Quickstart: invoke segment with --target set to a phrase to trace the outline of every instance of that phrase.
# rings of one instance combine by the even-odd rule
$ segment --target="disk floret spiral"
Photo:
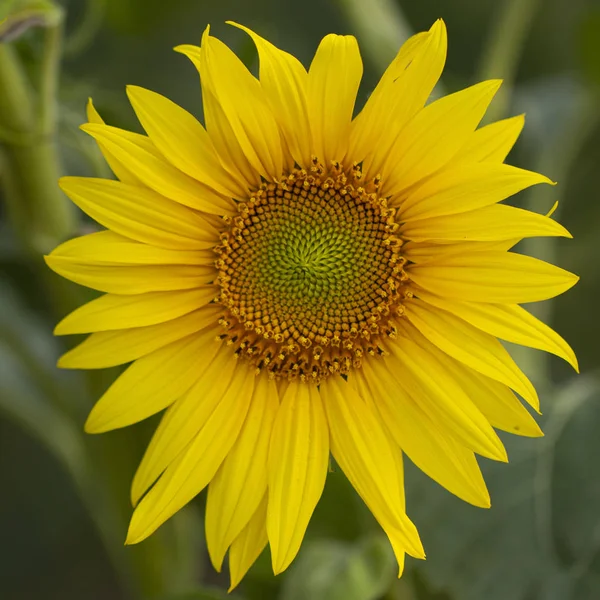
[[[259,370],[266,369],[274,377],[318,382],[332,373],[344,374],[360,366],[365,354],[382,354],[381,338],[395,336],[394,320],[402,313],[402,299],[409,293],[403,289],[408,277],[403,269],[406,261],[400,253],[402,242],[396,235],[399,225],[395,221],[396,211],[379,195],[380,177],[363,184],[361,166],[355,165],[346,173],[336,161],[327,170],[315,157],[310,170],[295,169],[277,181],[263,183],[247,202],[239,204],[239,215],[228,220],[228,229],[217,246],[220,293],[218,301],[227,308],[220,322],[230,343],[237,346],[236,354],[250,360]]]

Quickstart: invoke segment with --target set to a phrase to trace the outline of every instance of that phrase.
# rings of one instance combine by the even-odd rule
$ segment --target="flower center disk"
[[[217,248],[220,292],[219,301],[227,310],[220,322],[226,329],[229,343],[237,345],[236,354],[250,360],[259,370],[266,369],[275,377],[317,382],[333,373],[344,374],[359,366],[365,354],[381,353],[380,337],[395,335],[394,319],[402,312],[403,284],[408,279],[402,268],[406,261],[399,253],[402,243],[395,235],[398,226],[394,219],[395,213],[378,194],[378,179],[361,186],[362,173],[358,165],[346,174],[336,162],[327,172],[315,159],[310,171],[294,170],[279,181],[264,184],[246,202],[239,205],[239,216],[228,220],[228,229]]]

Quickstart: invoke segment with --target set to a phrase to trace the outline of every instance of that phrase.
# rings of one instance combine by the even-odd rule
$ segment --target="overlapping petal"
[[[84,305],[67,315],[56,327],[54,331],[55,335],[77,334],[124,329],[153,325],[173,320],[191,312],[211,302],[219,294],[216,286],[207,285],[190,290],[170,291],[131,295],[106,294]]]
[[[362,110],[352,123],[349,145],[348,159],[352,161],[363,161],[363,167],[369,179],[381,173],[387,155],[406,124],[423,108],[440,76],[446,60],[447,40],[446,26],[442,20],[438,20],[428,32],[419,33],[411,37],[401,48],[397,56],[387,69]]]
[[[398,462],[394,455],[399,450],[393,447],[382,425],[372,410],[351,386],[342,379],[335,376],[324,381],[320,390],[328,418],[331,440],[331,450],[334,457],[358,493],[365,502],[388,536],[400,563],[403,564],[404,551],[418,558],[424,558],[425,554],[416,528],[404,512],[404,493],[401,474],[398,470]]]
[[[489,124],[476,130],[452,162],[461,163],[471,163],[482,162],[503,163],[516,142],[523,128],[525,122],[524,115],[519,115]]]
[[[515,304],[497,304],[460,301],[440,297],[420,290],[417,294],[428,303],[449,312],[491,335],[507,341],[552,353],[562,358],[578,370],[578,363],[574,352],[567,342],[557,333],[523,308]]]
[[[413,241],[479,241],[483,242],[509,240],[516,238],[540,237],[547,236],[572,237],[570,233],[560,224],[548,217],[527,210],[505,205],[494,205],[462,213],[408,221],[401,229],[402,235]]]
[[[416,114],[406,126],[391,148],[382,167],[383,184],[382,191],[385,195],[399,194],[427,176],[431,175],[451,160],[468,140],[477,127],[501,83],[497,80],[489,80],[475,85],[435,101]]]
[[[109,388],[92,409],[85,426],[87,433],[98,433],[126,426],[144,419],[167,407],[184,394],[201,376],[210,365],[213,357],[219,348],[219,344],[215,342],[215,328],[208,328],[204,333],[192,335],[168,345],[134,362]]]
[[[260,65],[259,77],[261,85],[292,156],[296,163],[305,168],[310,166],[312,147],[306,94],[307,90],[308,73],[299,60],[290,54],[281,50],[248,28],[233,22],[228,23],[241,29],[250,35],[256,46],[259,55]]]
[[[474,454],[448,434],[445,427],[439,423],[439,419],[432,419],[422,408],[420,395],[392,370],[387,362],[365,363],[361,372],[349,378],[350,383],[355,383],[360,394],[380,416],[382,421],[395,441],[411,460],[422,470],[441,485],[459,497],[477,506],[488,507],[490,503],[490,498]]]
[[[140,358],[172,342],[197,332],[216,322],[222,313],[222,307],[215,305],[208,305],[173,320],[143,327],[134,327],[122,330],[94,332],[85,341],[66,353],[59,359],[58,367],[74,369],[90,369],[105,368],[127,363]]]
[[[150,139],[167,160],[184,173],[214,189],[225,196],[240,198],[245,196],[246,190],[242,182],[237,180],[222,166],[209,136],[203,126],[189,113],[162,95],[137,86],[127,86],[127,93],[134,110]]]
[[[73,202],[94,219],[112,231],[135,240],[161,248],[189,250],[214,247],[218,235],[212,226],[196,212],[169,200],[148,189],[112,180],[74,177],[65,177],[60,180],[60,186]]]
[[[266,493],[268,472],[267,467],[271,433],[279,405],[277,391],[274,382],[264,375],[256,380],[249,411],[239,436],[233,447],[209,485],[206,508],[205,529],[209,555],[215,568],[220,571],[225,554],[230,545],[238,538],[257,510]]]
[[[401,220],[406,221],[452,215],[474,210],[495,204],[529,187],[542,183],[553,183],[546,177],[537,173],[502,164],[486,163],[477,164],[461,164],[451,169],[441,171],[408,193],[405,197],[396,200],[391,203],[399,206]]]
[[[421,287],[438,295],[454,299],[480,302],[517,304],[545,300],[560,295],[577,283],[579,277],[558,267],[535,258],[514,253],[488,251],[469,254],[448,254],[422,264],[418,264],[410,267],[410,278]]]
[[[95,123],[91,123],[80,127],[104,146],[111,155],[131,172],[148,188],[176,202],[195,209],[216,214],[234,214],[235,206],[231,200],[184,173],[169,163],[147,138],[111,126]]]
[[[166,469],[157,482],[135,508],[130,525],[126,543],[136,543],[146,538],[208,485],[236,440],[246,417],[254,384],[254,373],[252,369],[244,368],[238,370],[230,386],[204,422],[194,421],[188,425],[198,429],[189,445]]]
[[[323,38],[312,61],[308,74],[307,93],[308,106],[313,145],[313,154],[328,167],[331,161],[341,161],[347,153],[350,131],[350,127],[356,96],[362,75],[362,62],[356,40],[353,36],[343,36],[331,34]]]
[[[417,298],[406,304],[406,314],[409,320],[421,334],[437,347],[460,362],[481,373],[512,388],[524,398],[535,410],[539,410],[539,399],[534,387],[497,339],[485,333],[449,312],[438,309]]]
[[[244,377],[240,378],[230,357],[227,346],[215,343],[208,345],[212,348],[209,360],[198,364],[197,370],[198,376],[185,395],[165,413],[149,445],[134,477],[131,492],[132,502],[135,506],[141,497],[163,472],[188,446],[216,409],[226,393],[233,395],[239,390],[239,386],[244,383]]]
[[[327,473],[329,453],[329,430],[320,396],[316,386],[300,382],[291,382],[282,399],[272,431],[268,462],[268,486],[267,531],[271,549],[273,572],[278,574],[287,568],[298,552],[308,523],[323,490]]]

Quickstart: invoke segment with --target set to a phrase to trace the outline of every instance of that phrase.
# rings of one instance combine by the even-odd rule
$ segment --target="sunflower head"
[[[381,345],[380,336],[395,336],[395,318],[402,309],[401,297],[409,293],[403,284],[408,278],[402,267],[407,262],[400,254],[402,240],[395,235],[399,226],[394,219],[395,212],[378,193],[379,177],[365,183],[358,163],[346,174],[340,163],[334,161],[328,170],[315,158],[308,169],[293,169],[283,180],[262,184],[239,209],[239,216],[229,219],[229,227],[217,249],[220,292],[219,300],[228,310],[220,323],[227,328],[227,338],[237,345],[236,353],[276,379],[297,379],[318,384],[324,377],[349,373],[352,368],[359,368],[364,355],[376,355]]]
[[[56,334],[92,333],[83,343],[60,358],[65,368],[97,368],[130,364],[96,404],[85,427],[95,433],[128,425],[166,410],[132,483],[133,514],[127,543],[142,541],[207,486],[206,535],[211,561],[219,570],[228,551],[233,588],[268,543],[275,574],[284,570],[295,557],[324,486],[331,454],[387,533],[402,571],[405,554],[425,558],[418,532],[406,513],[403,480],[403,454],[441,485],[473,505],[489,507],[489,497],[475,455],[505,462],[506,452],[494,429],[536,437],[542,432],[520,399],[539,409],[536,391],[497,338],[552,352],[578,367],[574,353],[561,337],[518,305],[554,297],[571,287],[578,278],[557,267],[510,250],[520,239],[533,236],[571,236],[552,219],[501,202],[532,185],[553,183],[543,175],[503,164],[524,125],[521,116],[478,127],[501,82],[487,81],[428,103],[446,60],[446,30],[442,20],[406,41],[359,113],[353,117],[363,67],[355,38],[330,34],[323,39],[307,72],[300,62],[241,25],[257,45],[261,71],[256,79],[225,45],[205,31],[201,46],[178,46],[200,72],[205,125],[160,94],[130,85],[127,92],[146,136],[106,126],[90,102],[85,129],[97,142],[118,180],[66,177],[60,184],[72,200],[106,229],[62,244],[46,260],[55,272],[105,294],[66,317],[57,327]]]

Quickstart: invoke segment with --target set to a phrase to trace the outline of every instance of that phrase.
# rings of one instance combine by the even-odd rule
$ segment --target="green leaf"
[[[397,574],[397,565],[388,541],[383,535],[375,535],[354,544],[345,543],[329,540],[314,541],[303,548],[297,560],[284,582],[280,598],[286,600],[376,600],[389,589]]]
[[[542,439],[505,437],[510,462],[506,464],[481,461],[492,499],[492,509],[476,509],[455,498],[412,468],[407,468],[407,509],[420,531],[428,557],[423,563],[407,563],[408,569],[416,569],[432,587],[460,600],[592,600],[600,597],[600,527],[597,522],[600,503],[597,462],[589,457],[600,455],[600,386],[594,377],[579,378],[547,399],[548,415],[543,426],[547,436]]]
[[[38,26],[45,27],[53,27],[57,25],[61,22],[63,15],[62,8],[50,0],[0,0],[0,43],[4,43],[12,41],[24,34],[29,28]]]

